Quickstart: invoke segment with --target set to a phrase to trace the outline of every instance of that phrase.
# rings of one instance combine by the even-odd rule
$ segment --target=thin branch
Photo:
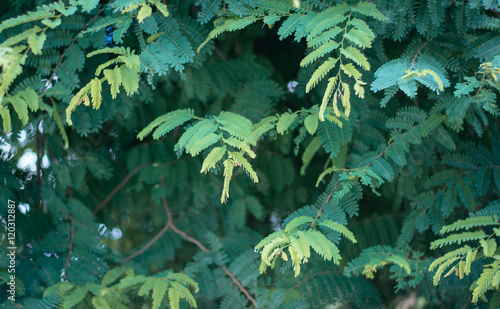
[[[143,166],[138,166],[135,170],[131,172],[123,179],[121,183],[117,185],[101,203],[99,203],[97,207],[93,210],[93,214],[96,214],[104,205],[108,203],[117,192],[131,179],[133,175],[137,173]]]
[[[427,43],[432,40],[434,38],[430,38],[432,39],[429,39],[429,41],[426,41],[417,51],[412,61],[412,63],[410,69],[410,70],[413,69],[414,64],[417,58],[421,51],[427,44]]]
[[[62,279],[63,282],[67,281],[66,280],[68,270],[70,263],[73,246],[74,230],[74,222],[73,215],[70,215],[70,223],[71,228],[69,238],[69,244],[68,253],[65,264],[64,273]]]
[[[216,47],[214,43],[214,49],[219,57],[223,60],[225,61],[227,60],[226,58],[217,46]]]
[[[122,264],[130,260],[131,260],[141,254],[145,251],[160,239],[160,238],[170,227],[170,221],[169,221],[156,236],[151,239],[147,244],[138,251],[127,257],[122,260]]]
[[[162,199],[162,204],[167,216],[167,222],[161,231],[142,248],[138,251],[122,260],[122,264],[132,259],[141,254],[154,244],[169,228],[184,239],[196,245],[199,249],[205,252],[209,252],[209,249],[203,245],[200,241],[188,235],[184,232],[179,229],[174,225],[173,220],[172,214],[168,206],[167,201],[164,196]],[[256,301],[231,272],[225,265],[222,265],[224,272],[231,278],[233,282],[247,298],[256,308],[259,308]],[[163,178],[160,183],[163,185]]]
[[[246,296],[248,300],[250,300],[255,307],[256,308],[258,308],[258,305],[256,301],[249,293],[241,284],[235,277],[227,268],[225,265],[222,265],[222,267],[227,275],[228,275],[239,288],[245,295]]]
[[[325,203],[328,203],[334,192],[337,188],[340,182],[338,179],[335,185],[332,189],[332,190],[325,200]],[[319,218],[323,210],[323,206],[319,209],[318,213],[314,219],[314,220],[311,224],[309,228],[310,228],[314,225],[315,221]]]

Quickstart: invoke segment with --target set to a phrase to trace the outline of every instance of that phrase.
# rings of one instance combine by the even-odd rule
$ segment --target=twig
[[[335,185],[332,189],[332,190],[325,200],[325,203],[328,203],[333,194],[333,193],[337,188],[340,182],[340,180],[338,180]],[[323,210],[323,206],[319,209],[318,213],[314,219],[314,220],[311,224],[309,228],[310,228],[314,225],[315,221],[319,218]]]
[[[74,231],[74,222],[73,215],[70,215],[70,223],[71,228],[69,238],[69,242],[68,255],[66,259],[64,271],[64,273],[62,277],[62,281],[65,282],[66,280],[68,270],[70,263],[73,245]]]
[[[417,51],[412,61],[412,63],[410,69],[410,70],[413,69],[414,64],[418,56],[422,49],[426,46],[428,42],[432,40],[434,38],[430,38],[432,39],[429,39],[429,41],[427,41],[423,44],[422,45]]]
[[[200,241],[188,235],[184,232],[178,229],[173,222],[173,218],[165,197],[162,197],[162,204],[167,216],[167,222],[161,231],[142,248],[138,251],[122,260],[122,264],[132,259],[141,254],[154,244],[169,228],[184,239],[190,242],[195,245],[201,250],[205,252],[209,252],[209,249],[203,245]],[[259,308],[256,301],[231,272],[225,265],[222,265],[224,272],[231,278],[233,282],[247,298],[256,308]],[[163,185],[163,178],[161,181],[161,185]]]
[[[238,286],[240,290],[244,293],[248,300],[250,300],[255,307],[256,308],[258,308],[257,302],[241,284],[235,277],[227,268],[225,265],[222,265],[222,267],[227,275],[232,279],[234,283]]]
[[[141,254],[154,244],[169,228],[170,226],[170,221],[169,221],[158,234],[154,237],[142,248],[138,251],[127,257],[122,260],[122,264],[136,257]]]
[[[225,61],[227,60],[226,58],[217,46],[216,47],[214,43],[214,49],[219,57],[223,60]]]
[[[131,172],[123,179],[121,183],[117,185],[101,203],[99,203],[97,207],[93,210],[93,214],[96,214],[105,204],[109,202],[116,193],[130,180],[132,176],[138,172],[143,166],[138,166],[135,170]]]

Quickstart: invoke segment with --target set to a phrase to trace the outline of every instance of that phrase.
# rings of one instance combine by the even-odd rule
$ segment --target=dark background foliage
[[[417,308],[499,307],[500,268],[497,249],[500,175],[498,103],[500,63],[500,4],[494,1],[381,0],[377,1],[155,1],[116,0],[16,1],[0,1],[1,116],[4,122],[0,168],[0,213],[5,230],[0,258],[0,300],[5,308],[180,308],[253,308],[362,308],[395,307],[406,302]],[[8,205],[15,203],[16,302],[9,300]],[[269,235],[286,243],[270,248],[272,267],[261,275],[263,251],[254,247]],[[297,263],[291,250],[301,250],[289,239],[310,232],[319,233],[306,245],[311,254]],[[228,152],[205,173],[199,173],[210,152],[218,146],[243,155],[239,161]],[[187,134],[205,120],[222,139],[209,143],[210,136],[198,130],[189,141]],[[103,99],[96,107],[96,94],[80,92],[95,80]],[[358,242],[350,242],[344,230],[325,227],[330,220],[351,231]],[[17,74],[8,71],[14,60],[27,55]],[[350,65],[362,76],[358,78],[339,65]],[[25,169],[19,164],[31,156],[32,168]],[[172,117],[153,126],[152,121],[165,114]],[[111,78],[115,68],[122,72],[121,82]],[[285,240],[272,233],[280,230],[290,232]],[[338,58],[335,66],[325,70],[323,63]],[[310,90],[305,88],[316,74],[321,75]],[[21,37],[28,30],[37,28],[35,37]],[[96,68],[113,58],[101,75]],[[221,195],[229,187],[229,199],[221,204]],[[195,151],[191,148],[196,141],[208,142]],[[229,178],[225,161],[235,163]],[[341,45],[328,49],[323,46],[336,40]],[[338,98],[339,114],[333,108],[332,98]],[[19,15],[33,18],[13,24]],[[300,62],[317,53],[308,66]],[[326,121],[318,121],[323,104]],[[43,41],[39,53],[36,49],[35,39]],[[337,75],[346,85],[330,81]],[[358,94],[357,85],[364,85],[364,95]],[[256,17],[242,27],[237,23]],[[62,23],[52,28],[47,21]],[[342,258],[336,262],[335,247]],[[441,244],[440,239],[457,234]],[[259,181],[251,181],[255,170]],[[319,123],[312,131],[310,121]],[[268,128],[257,135],[259,126]]]

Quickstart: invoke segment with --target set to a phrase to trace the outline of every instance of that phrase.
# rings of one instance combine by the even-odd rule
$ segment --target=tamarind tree
[[[374,308],[402,303],[433,308],[500,307],[500,257],[500,111],[498,105],[500,62],[500,0],[437,1],[433,0],[182,0],[5,0],[0,2],[0,115],[2,122],[0,174],[0,214],[2,221],[0,259],[1,305],[6,308],[334,308]],[[32,167],[22,168],[27,159]]]

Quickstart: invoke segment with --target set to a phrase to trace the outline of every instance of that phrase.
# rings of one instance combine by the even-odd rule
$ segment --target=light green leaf
[[[170,283],[166,280],[158,278],[155,283],[153,287],[152,300],[153,298],[153,308],[156,309],[160,308],[161,302],[162,304],[163,299],[166,295],[167,289]]]
[[[90,81],[91,86],[91,90],[92,104],[94,109],[98,109],[100,107],[102,100],[102,96],[101,92],[102,90],[101,85],[101,81],[97,78],[95,78]]]
[[[39,35],[33,33],[29,35],[27,41],[30,47],[32,52],[36,55],[42,55],[42,51],[46,38],[47,40],[47,36],[44,32]]]
[[[321,225],[331,229],[342,234],[352,242],[357,244],[357,241],[353,233],[343,225],[342,225],[337,222],[335,222],[327,219],[320,222],[319,221],[319,225]]]
[[[122,77],[120,68],[116,67],[113,70],[109,69],[105,69],[104,71],[104,75],[108,82],[111,86],[111,93],[112,99],[115,99],[120,90],[119,89],[119,88],[122,83]]]
[[[145,4],[143,5],[142,5],[138,13],[137,18],[138,22],[141,23],[143,22],[145,18],[149,17],[152,13],[152,9],[149,5]]]
[[[340,51],[342,55],[343,55],[347,58],[353,61],[359,66],[363,68],[364,70],[369,71],[370,69],[370,65],[367,58],[366,57],[360,50],[354,47],[350,46],[346,47],[348,48],[341,48]]]
[[[297,118],[297,114],[293,113],[285,113],[281,115],[280,116],[276,126],[277,132],[280,134],[284,134],[284,133],[290,126],[295,120]]]
[[[309,134],[314,135],[317,129],[318,125],[318,116],[313,114],[311,114],[307,116],[304,121],[304,124]]]
[[[203,162],[202,167],[200,172],[202,173],[206,173],[210,170],[214,168],[215,168],[216,164],[222,159],[227,150],[226,146],[222,146],[224,147],[216,147],[212,149]]]
[[[491,257],[494,255],[497,248],[497,244],[495,239],[493,238],[487,240],[483,239],[480,239],[480,243],[483,249],[485,257]]]
[[[139,86],[139,71],[135,69],[130,68],[125,65],[120,66],[122,80],[122,84],[128,96],[130,96],[138,90]]]
[[[234,165],[234,161],[233,160],[228,158],[224,161],[223,166],[224,164],[224,180],[223,189],[221,197],[221,203],[225,203],[229,197],[229,185],[232,177]]]
[[[238,152],[232,152],[228,155],[233,159],[235,167],[236,166],[242,166],[252,180],[253,182],[258,183],[259,181],[257,174],[253,169],[249,162]]]

